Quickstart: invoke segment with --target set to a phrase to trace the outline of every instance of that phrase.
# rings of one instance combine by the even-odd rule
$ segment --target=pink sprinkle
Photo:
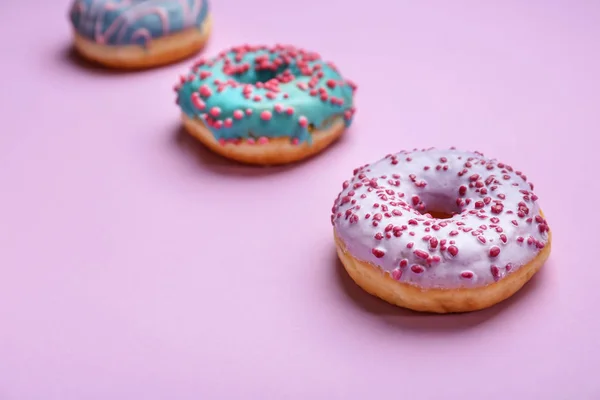
[[[398,281],[399,280],[401,279],[402,275],[402,271],[399,269],[397,269],[392,272],[392,278]]]
[[[290,108],[287,108],[286,112],[288,115],[292,115],[294,113],[294,109],[292,107],[288,107]]]
[[[298,145],[299,143],[299,139],[297,138],[293,138],[291,142],[293,146],[294,145]]]
[[[494,265],[492,265],[490,269],[493,276],[495,280],[495,281],[499,280],[500,276],[500,271],[498,267]]]
[[[267,137],[261,136],[263,137],[258,138],[258,144],[265,144],[269,142],[269,139]]]
[[[472,279],[473,277],[473,273],[469,271],[465,271],[461,273],[461,277],[467,279]]]
[[[459,253],[458,248],[455,246],[452,245],[448,247],[448,252],[454,257]]]
[[[489,251],[490,258],[491,257],[497,257],[499,255],[501,250],[500,249],[498,246],[492,246]]]
[[[233,113],[233,117],[238,120],[243,118],[244,114],[243,111],[239,110],[235,110]]]
[[[192,95],[191,99],[194,106],[200,110],[204,110],[206,106],[205,102],[196,94],[198,93],[193,93],[197,95]]]
[[[279,113],[283,112],[283,106],[281,104],[277,104],[274,106],[274,110]]]
[[[434,237],[429,240],[430,244],[430,246],[433,250],[434,249],[438,246],[438,239]]]
[[[271,119],[272,117],[272,113],[269,111],[267,110],[263,110],[260,115],[261,119],[267,121]]]
[[[226,118],[224,121],[224,126],[228,128],[232,126],[232,122],[233,122],[231,118]]]
[[[501,204],[496,204],[491,207],[491,209],[492,213],[496,214],[500,214],[501,213],[503,209],[503,205]]]
[[[199,92],[201,96],[207,98],[211,96],[212,92],[208,86],[207,85],[203,85],[199,88]]]
[[[423,259],[427,259],[429,256],[430,255],[426,252],[421,250],[415,250],[414,252],[415,256],[416,256]]]
[[[298,122],[301,127],[307,127],[308,125],[308,121],[306,117],[304,116],[300,116]]]
[[[411,268],[411,270],[415,273],[419,274],[423,272],[424,272],[424,268],[422,266],[418,265],[412,265]]]
[[[380,258],[382,258],[385,254],[385,252],[379,249],[372,248],[372,253],[375,257]]]
[[[249,108],[247,110],[246,108],[246,113],[247,115],[251,115],[253,114],[253,110]]]

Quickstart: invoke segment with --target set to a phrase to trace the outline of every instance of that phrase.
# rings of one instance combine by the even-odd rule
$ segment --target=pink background
[[[0,96],[0,399],[9,400],[362,399],[600,399],[600,348],[598,234],[598,142],[600,115],[600,1],[436,1],[371,0],[367,2],[308,0],[292,3],[270,0],[214,0],[215,31],[207,56],[236,43],[290,43],[319,51],[359,85],[357,119],[345,138],[320,157],[288,168],[258,169],[235,165],[211,154],[181,132],[172,86],[191,62],[136,74],[106,73],[79,61],[69,51],[68,1],[33,0],[8,2],[0,12],[2,90]],[[400,149],[432,146],[477,149],[523,170],[533,181],[554,234],[553,254],[541,273],[517,296],[484,312],[452,316],[422,316],[392,307],[363,293],[347,278],[334,254],[329,216],[333,200],[354,167]]]

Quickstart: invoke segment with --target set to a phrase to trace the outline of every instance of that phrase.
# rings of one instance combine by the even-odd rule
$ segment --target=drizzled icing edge
[[[208,15],[208,0],[202,0],[75,0],[70,10],[69,16],[74,29],[83,36],[99,44],[108,45],[137,45],[148,46],[153,39],[162,37],[193,27],[200,28]]]

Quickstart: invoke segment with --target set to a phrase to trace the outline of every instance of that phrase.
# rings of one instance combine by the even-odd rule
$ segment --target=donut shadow
[[[178,149],[186,155],[194,160],[196,164],[217,174],[250,177],[271,175],[291,171],[318,159],[324,154],[336,147],[343,139],[344,135],[333,143],[326,149],[315,155],[299,162],[275,166],[265,166],[246,164],[225,157],[213,152],[199,141],[190,135],[180,123],[175,129],[173,136],[173,141]]]
[[[543,268],[520,290],[511,297],[489,308],[483,310],[465,313],[443,314],[421,313],[392,305],[366,292],[353,281],[347,273],[342,263],[334,252],[335,261],[334,261],[336,277],[341,290],[357,307],[365,313],[381,319],[383,323],[396,329],[427,332],[445,332],[462,331],[474,328],[494,318],[507,311],[528,296],[539,290],[545,275]]]
[[[134,73],[138,73],[146,69],[132,69],[124,70],[106,67],[99,63],[94,62],[83,57],[79,53],[71,43],[67,46],[59,49],[57,57],[59,62],[78,69],[85,72],[95,75],[113,76],[122,75],[126,75]]]

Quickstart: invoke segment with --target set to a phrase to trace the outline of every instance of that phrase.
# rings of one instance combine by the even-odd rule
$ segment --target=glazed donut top
[[[350,126],[354,114],[353,97],[356,86],[343,78],[333,64],[322,61],[318,54],[289,46],[278,45],[273,47],[244,45],[222,52],[216,57],[208,60],[202,59],[195,63],[189,74],[180,77],[180,81],[174,88],[177,95],[177,103],[189,118],[200,117],[220,142],[238,142],[243,139],[260,144],[268,142],[268,138],[289,137],[293,143],[310,142],[312,128],[324,129],[338,116],[343,117],[346,125]]]
[[[88,39],[104,45],[147,45],[153,39],[161,37],[190,28],[202,26],[208,14],[208,0],[75,0],[70,11],[70,20],[77,33]]]
[[[533,260],[549,239],[549,228],[541,213],[533,187],[524,174],[503,163],[484,157],[482,153],[451,150],[427,149],[389,155],[375,163],[357,168],[352,179],[343,183],[343,189],[334,203],[332,219],[336,234],[355,258],[377,265],[397,280],[425,288],[452,288],[483,286],[497,281]],[[451,218],[440,219],[432,217],[430,212],[444,213]]]

